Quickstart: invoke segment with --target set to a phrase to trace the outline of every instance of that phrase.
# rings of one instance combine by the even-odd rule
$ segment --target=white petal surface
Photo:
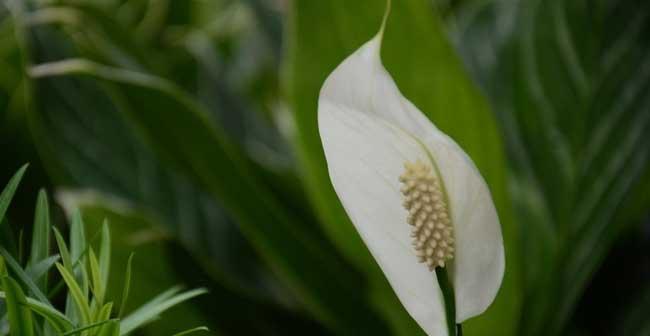
[[[429,272],[427,268],[418,262],[411,244],[410,227],[405,220],[407,213],[402,204],[398,177],[404,169],[403,162],[426,157],[426,153],[420,145],[403,132],[372,116],[354,111],[343,105],[332,104],[322,100],[319,107],[319,123],[331,178],[337,193],[357,230],[382,269],[402,303],[413,317],[428,334],[446,336],[447,332],[442,295],[434,273]]]
[[[492,303],[500,285],[505,265],[500,225],[487,185],[471,160],[454,141],[440,131],[414,106],[399,91],[394,82],[382,65],[379,54],[381,39],[380,35],[367,43],[344,61],[327,79],[320,93],[318,114],[320,131],[332,183],[354,225],[387,277],[403,305],[429,335],[447,335],[442,298],[435,276],[425,265],[418,263],[411,243],[410,228],[406,221],[407,212],[403,209],[398,177],[403,173],[403,162],[428,158],[422,143],[434,158],[439,169],[448,195],[456,239],[456,253],[451,270],[456,298],[457,323],[481,313]]]

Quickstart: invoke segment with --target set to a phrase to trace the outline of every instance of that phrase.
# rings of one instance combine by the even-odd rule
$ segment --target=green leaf
[[[14,194],[26,169],[27,169],[28,165],[25,165],[20,168],[10,180],[5,187],[0,195],[0,225],[2,225],[5,215],[6,211],[10,204]]]
[[[64,332],[72,329],[73,325],[71,321],[68,320],[66,316],[54,308],[32,298],[27,297],[25,302],[23,304],[30,309],[35,313],[45,318],[49,324],[51,326],[58,332]],[[0,292],[0,298],[5,298],[6,296],[5,292]]]
[[[467,322],[464,328],[471,335],[491,335],[498,331],[499,335],[511,335],[516,332],[521,292],[519,283],[518,234],[512,218],[512,210],[506,185],[506,160],[496,120],[484,98],[464,70],[461,62],[448,40],[440,19],[426,0],[393,1],[382,46],[382,60],[404,95],[429,117],[441,130],[451,136],[469,154],[488,183],[498,210],[503,230],[507,264],[504,282],[495,302],[486,313]],[[354,263],[363,268],[373,282],[375,301],[381,306],[386,318],[392,320],[394,331],[400,334],[412,334],[418,329],[403,310],[345,214],[331,186],[317,128],[317,102],[320,89],[326,78],[339,63],[378,32],[386,2],[382,0],[316,2],[307,0],[292,1],[290,16],[288,60],[286,64],[286,84],[297,127],[295,139],[311,197],[321,217],[321,223],[330,238]]]
[[[77,309],[80,313],[80,320],[82,324],[88,324],[91,320],[91,315],[87,297],[79,286],[73,275],[60,264],[57,263],[56,265],[67,286],[69,293],[72,299],[75,304]]]
[[[108,220],[104,220],[101,230],[101,239],[99,257],[99,265],[102,283],[107,285],[109,274],[110,268],[111,246],[111,239],[109,227]]]
[[[97,316],[92,319],[95,321],[105,321],[109,320],[110,317],[112,312],[113,304],[114,303],[111,302],[107,303],[103,306],[101,308],[98,312]]]
[[[29,277],[35,282],[40,278],[44,276],[47,276],[47,272],[53,267],[55,263],[59,261],[60,257],[59,255],[52,255],[42,260],[36,264],[30,266],[26,271]]]
[[[56,227],[52,227],[53,231],[54,231],[56,240],[58,247],[62,260],[64,266],[69,272],[73,273],[73,266],[71,257],[66,243],[64,239],[59,231]]]
[[[128,300],[130,290],[131,282],[131,277],[132,263],[134,254],[132,252],[128,259],[126,267],[126,271],[124,277],[123,289],[121,298],[121,302],[118,314],[118,317],[122,317]]]
[[[98,336],[117,336],[121,335],[120,330],[120,322],[118,321],[112,320],[103,326]]]
[[[34,322],[30,309],[24,306],[25,296],[17,282],[11,278],[3,274],[1,281],[5,296],[5,300],[7,308],[10,332],[10,335],[15,336],[30,336],[34,335]]]
[[[45,318],[50,325],[58,332],[64,332],[72,329],[73,325],[71,321],[64,315],[53,307],[31,298],[27,298],[25,305],[35,313]]]
[[[117,323],[120,321],[116,319],[113,319],[109,320],[104,320],[83,326],[67,332],[61,335],[64,336],[78,335],[85,331],[101,328],[102,328],[99,333],[101,335],[103,331],[103,328],[108,324],[112,324]],[[113,327],[109,326],[108,326],[109,329]]]
[[[91,283],[91,289],[93,293],[98,305],[101,306],[103,305],[105,289],[104,284],[102,281],[102,276],[97,258],[92,248],[90,248],[88,258],[90,267]]]
[[[83,60],[69,60],[36,66],[30,70],[33,76],[87,75],[109,84],[116,100],[134,125],[150,142],[157,153],[171,162],[189,176],[203,185],[238,219],[242,231],[264,259],[277,273],[303,300],[306,306],[318,319],[334,329],[349,332],[354,330],[383,329],[375,313],[365,302],[365,295],[357,290],[363,287],[362,280],[351,267],[342,263],[335,250],[309,227],[294,217],[293,212],[286,208],[260,178],[244,156],[207,117],[206,112],[175,86],[167,81],[145,74],[110,68]]]
[[[28,268],[44,260],[49,256],[50,240],[50,220],[48,200],[45,190],[40,190],[38,195],[32,236],[31,251]],[[41,291],[45,292],[47,289],[47,276],[34,281]]]
[[[170,291],[164,293],[153,299],[147,304],[144,305],[120,321],[120,335],[125,335],[137,328],[149,322],[168,309],[187,300],[206,293],[206,289],[196,289],[169,297],[172,292]]]
[[[646,33],[650,25],[648,3],[606,1],[592,3],[555,0],[546,2],[532,1],[512,6],[503,1],[491,1],[468,11],[474,13],[459,33],[459,42],[470,67],[485,89],[499,114],[507,140],[511,163],[516,176],[515,189],[527,191],[515,198],[522,222],[523,252],[528,257],[525,266],[525,285],[529,292],[524,308],[527,312],[522,329],[528,335],[560,335],[570,320],[577,302],[594,272],[598,268],[625,226],[621,216],[634,193],[650,167],[649,116],[650,70]],[[483,38],[498,29],[498,38]]]
[[[25,271],[24,271],[20,265],[4,248],[0,246],[0,253],[4,258],[4,260],[9,268],[17,278],[19,282],[27,288],[31,294],[32,294],[40,301],[46,304],[51,306],[51,304],[47,298]]]
[[[222,270],[216,279],[222,285],[237,283],[245,295],[263,297],[268,300],[281,301],[286,294],[269,295],[278,291],[281,286],[276,279],[269,276],[268,268],[264,265],[238,229],[236,224],[219,203],[213,199],[200,184],[190,180],[157,158],[126,122],[109,97],[96,82],[87,78],[58,78],[35,80],[35,107],[30,114],[32,132],[51,176],[57,184],[100,191],[145,211],[154,223],[161,225],[189,249],[211,262],[211,268]],[[110,35],[116,29],[124,32],[124,22],[116,19],[111,9],[99,14],[92,4],[70,4],[74,12],[83,12],[81,20],[86,22],[62,33],[52,27],[37,27],[38,37],[32,41],[41,52],[34,53],[34,63],[52,59],[49,52],[56,50],[58,59],[81,54],[111,64],[140,69],[145,64],[134,64],[132,57],[137,52],[121,43],[117,44],[119,51],[113,50],[116,46],[106,42],[120,36],[133,39],[133,33]],[[237,123],[250,122],[250,111],[240,116],[240,111],[232,109],[231,99],[214,99],[222,94],[212,92],[214,83],[210,81],[209,86],[201,90],[201,95],[218,102],[216,119],[229,121],[236,117]],[[143,59],[149,63],[159,63],[150,56],[159,55],[164,59],[169,52],[152,51]],[[141,47],[140,41],[134,40],[129,44]],[[180,77],[187,77],[187,71],[180,71]],[[211,80],[218,76],[210,73]],[[268,141],[255,141],[266,145]],[[62,46],[75,45],[69,49]],[[219,80],[223,77],[219,71]]]
[[[85,233],[85,229],[81,213],[78,209],[73,210],[70,229],[70,260],[71,266],[67,273],[73,275],[74,284],[80,284],[80,290],[79,297],[88,298],[88,279],[85,267],[85,252],[88,246],[86,240]],[[89,313],[81,312],[78,303],[74,302],[77,300],[72,292],[69,292],[66,299],[66,308],[65,310],[66,316],[70,316],[72,321],[76,323],[84,322],[83,317],[89,317]]]

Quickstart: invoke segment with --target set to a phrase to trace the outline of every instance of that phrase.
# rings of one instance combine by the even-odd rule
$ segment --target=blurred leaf
[[[77,78],[40,79],[36,86],[38,97],[38,108],[32,115],[32,129],[42,154],[46,157],[51,174],[58,183],[86,188],[92,188],[116,196],[149,213],[155,223],[161,224],[189,248],[198,254],[208,256],[222,272],[214,281],[239,283],[252,295],[265,296],[269,292],[267,286],[275,280],[268,277],[266,268],[262,265],[231,219],[223,210],[219,202],[212,199],[202,186],[190,180],[160,162],[139,138],[133,135],[133,127],[124,122],[115,105],[96,83],[89,79]],[[58,50],[64,43],[54,44],[51,49],[47,41],[67,41],[59,35],[43,30],[44,59],[61,57],[67,53]]]
[[[370,328],[382,330],[373,311],[366,306],[362,295],[358,290],[362,285],[353,270],[339,260],[335,251],[283,208],[271,192],[267,189],[235,146],[223,137],[223,132],[208,120],[204,110],[171,83],[145,74],[110,68],[82,60],[70,60],[41,65],[32,69],[32,74],[36,76],[85,75],[96,78],[109,85],[116,100],[135,126],[151,143],[156,152],[205,186],[238,218],[241,229],[258,251],[260,255],[292,289],[298,293],[310,311],[335,330],[357,330]]]
[[[504,284],[494,305],[483,315],[466,323],[467,334],[493,334],[497,330],[502,336],[515,333],[519,310],[520,293],[519,288],[518,235],[511,217],[511,210],[505,182],[505,160],[497,126],[486,102],[467,76],[447,39],[438,17],[431,9],[429,2],[422,0],[394,1],[388,22],[382,53],[384,63],[402,92],[442,130],[456,140],[470,155],[489,184],[501,218],[506,248],[507,269]],[[397,301],[347,218],[331,186],[318,134],[316,117],[318,93],[326,77],[341,61],[373,36],[378,30],[386,2],[382,0],[318,2],[296,0],[291,9],[289,59],[287,65],[287,84],[297,128],[296,140],[304,170],[304,178],[310,189],[312,198],[322,218],[323,227],[333,241],[358,265],[364,268],[375,284],[379,302],[388,318],[392,319],[396,330],[404,334],[414,334],[414,326]]]
[[[585,286],[606,255],[624,227],[621,215],[627,204],[637,202],[633,197],[643,175],[648,171],[650,119],[648,41],[645,37],[650,30],[649,4],[642,1],[522,1],[516,7],[505,1],[485,2],[466,11],[456,34],[467,64],[490,96],[503,126],[515,175],[515,189],[522,191],[516,199],[522,224],[524,253],[529,256],[525,269],[525,282],[529,297],[524,307],[527,312],[521,332],[531,335],[555,335],[563,331]]]

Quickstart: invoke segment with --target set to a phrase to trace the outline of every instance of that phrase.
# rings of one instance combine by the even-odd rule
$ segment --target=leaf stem
[[[443,295],[443,299],[445,304],[445,308],[448,331],[449,336],[462,336],[462,329],[460,325],[455,323],[455,298],[453,288],[451,285],[446,269],[441,267],[436,267],[435,272]]]

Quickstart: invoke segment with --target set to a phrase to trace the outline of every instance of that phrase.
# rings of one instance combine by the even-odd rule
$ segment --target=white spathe
[[[410,225],[406,223],[407,212],[402,205],[399,177],[404,171],[404,163],[433,159],[440,172],[440,176],[447,193],[456,243],[455,255],[449,267],[455,294],[456,323],[460,323],[485,311],[495,298],[502,281],[505,265],[504,251],[500,223],[487,184],[470,158],[452,139],[442,132],[416,107],[403,96],[381,62],[380,53],[382,34],[381,32],[346,59],[328,77],[321,90],[318,105],[319,130],[333,186],[353,224],[386,276],[404,307],[429,335],[448,335],[443,298],[435,273],[429,271],[426,265],[418,262],[410,234]]]

